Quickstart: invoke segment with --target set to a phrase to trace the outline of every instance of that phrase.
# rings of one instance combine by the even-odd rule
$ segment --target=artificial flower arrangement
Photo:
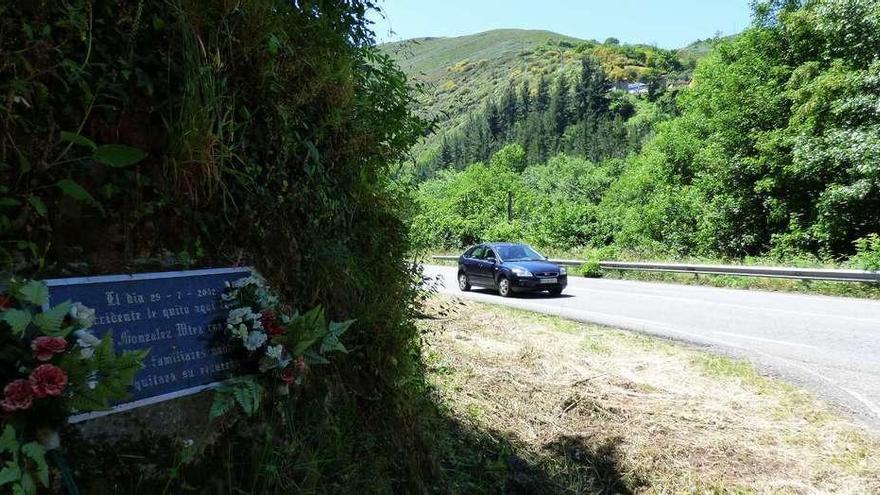
[[[0,487],[10,486],[13,493],[34,494],[38,483],[49,487],[49,469],[45,459],[47,451],[59,447],[58,430],[73,413],[108,409],[113,402],[126,398],[135,375],[141,368],[148,351],[115,353],[110,332],[99,339],[90,329],[95,324],[95,311],[79,303],[67,301],[48,308],[48,288],[44,282],[12,279],[0,294],[0,385],[3,393],[0,399],[0,421],[3,430],[0,436],[0,454],[3,463],[0,469]]]
[[[224,337],[233,343],[240,353],[241,363],[240,371],[244,376],[227,381],[225,386],[218,389],[211,415],[212,419],[223,414],[238,404],[248,414],[254,414],[262,399],[264,385],[269,385],[277,397],[288,395],[290,386],[300,384],[309,371],[311,365],[329,363],[326,355],[333,352],[348,352],[339,338],[355,320],[340,322],[328,321],[322,308],[318,306],[303,314],[287,311],[271,291],[262,277],[256,274],[228,284],[222,298],[228,310]]]

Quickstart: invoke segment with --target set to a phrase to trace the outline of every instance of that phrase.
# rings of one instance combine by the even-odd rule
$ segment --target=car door
[[[484,246],[477,246],[470,254],[467,258],[466,256],[464,262],[464,270],[467,275],[469,280],[472,285],[479,285],[483,282],[481,272],[482,259],[485,253],[486,249]]]
[[[497,266],[497,255],[493,249],[487,247],[483,258],[480,265],[480,276],[483,284],[489,287],[493,287],[495,283],[495,273]]]

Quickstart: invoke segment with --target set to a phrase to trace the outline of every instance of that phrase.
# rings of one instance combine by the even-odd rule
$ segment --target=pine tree
[[[600,117],[608,112],[609,103],[607,94],[613,86],[605,73],[596,61],[590,57],[586,57],[582,60],[580,77],[575,87],[575,99],[574,103],[577,119],[582,120]]]
[[[549,107],[549,89],[547,81],[543,74],[539,78],[534,101],[534,112],[544,113]]]
[[[506,142],[510,138],[517,119],[517,99],[514,86],[511,82],[503,92],[498,105],[500,122],[501,122],[501,140]]]
[[[486,104],[484,111],[491,135],[495,140],[501,137],[503,130],[503,124],[497,103],[492,102]]]
[[[569,88],[568,83],[564,75],[560,75],[550,100],[549,113],[549,120],[556,136],[561,136],[571,121],[569,102]]]
[[[525,122],[529,115],[531,108],[531,100],[529,79],[525,79],[520,87],[520,91],[517,109],[517,119],[521,122]]]

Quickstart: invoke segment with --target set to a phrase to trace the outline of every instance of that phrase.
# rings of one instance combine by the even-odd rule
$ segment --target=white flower
[[[237,327],[233,328],[233,336],[237,337],[243,340],[247,340],[249,333],[245,324],[241,323]]]
[[[249,315],[252,314],[252,309],[249,307],[244,307],[240,308],[237,308],[230,310],[227,316],[227,323],[234,326],[238,325],[248,318]]]
[[[267,338],[266,334],[260,331],[252,331],[247,337],[244,342],[245,348],[250,351],[254,351],[260,347],[266,342]]]
[[[94,354],[95,348],[101,341],[89,330],[85,329],[81,329],[74,332],[74,336],[77,337],[77,344],[81,350],[81,357],[87,359],[91,358]]]
[[[283,353],[284,349],[282,345],[274,345],[268,347],[266,351],[266,356],[272,359],[280,361]]]
[[[69,311],[69,316],[76,321],[81,328],[91,328],[95,323],[96,318],[95,315],[95,310],[86,306],[79,302],[75,302],[71,307]]]

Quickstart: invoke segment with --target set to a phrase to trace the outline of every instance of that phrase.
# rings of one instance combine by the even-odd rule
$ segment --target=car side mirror
[[[495,264],[497,263],[497,259],[494,257],[487,257],[486,260],[488,262]]]

